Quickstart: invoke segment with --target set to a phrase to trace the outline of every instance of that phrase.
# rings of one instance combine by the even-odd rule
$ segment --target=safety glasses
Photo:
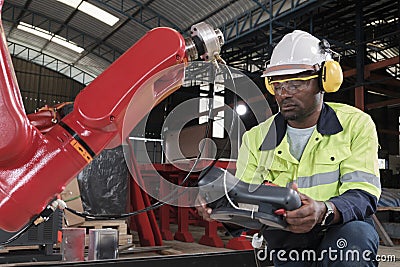
[[[317,73],[316,75],[314,75],[303,77],[298,77],[279,80],[271,80],[269,79],[268,83],[273,89],[275,93],[281,95],[282,93],[283,87],[287,93],[291,95],[295,94],[309,86],[309,82],[310,80],[318,77]]]

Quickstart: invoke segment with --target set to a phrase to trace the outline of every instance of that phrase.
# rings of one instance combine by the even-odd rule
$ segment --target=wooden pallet
[[[379,212],[380,211],[400,211],[400,207],[377,207],[377,211]]]
[[[128,230],[127,225],[125,220],[96,220],[92,221],[86,221],[82,224],[75,226],[77,227],[86,229],[86,236],[85,241],[87,246],[89,239],[89,230],[92,229],[114,229],[118,230],[119,241],[119,245],[123,245],[132,244],[133,242],[133,236],[129,234],[128,235]]]
[[[388,246],[393,247],[394,245],[398,245],[399,243],[398,239],[391,237],[388,233],[383,224],[379,220],[375,214],[371,217],[374,219],[375,226],[380,238],[385,246]],[[387,211],[396,212],[400,212],[400,207],[377,207],[377,212],[389,212]],[[397,234],[396,237],[398,237]]]
[[[0,247],[0,254],[5,253],[9,253],[10,251],[23,250],[39,250],[39,245],[33,245],[29,246],[8,246]]]

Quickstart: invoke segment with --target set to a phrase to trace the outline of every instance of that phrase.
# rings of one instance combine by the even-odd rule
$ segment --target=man
[[[337,91],[342,81],[342,73],[339,64],[332,60],[332,52],[327,41],[321,41],[308,33],[297,30],[283,37],[274,50],[270,62],[263,74],[268,91],[274,94],[280,110],[277,114],[244,134],[237,162],[236,176],[246,182],[259,184],[266,180],[281,186],[291,187],[299,192],[302,203],[301,208],[284,213],[288,227],[284,230],[268,228],[264,233],[269,252],[274,251],[273,259],[275,266],[376,266],[375,260],[379,239],[370,216],[374,214],[381,191],[377,156],[378,144],[375,126],[370,116],[355,108],[347,105],[335,103],[325,103],[323,99],[324,93]],[[197,210],[208,221],[211,210],[203,203]]]

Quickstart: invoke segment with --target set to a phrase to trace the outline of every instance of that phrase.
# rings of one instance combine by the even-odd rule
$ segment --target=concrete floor
[[[214,252],[233,251],[225,248],[218,248],[201,245],[197,243],[200,238],[204,232],[203,228],[200,227],[190,226],[190,230],[193,235],[195,242],[191,243],[187,243],[178,241],[164,241],[163,244],[171,248],[171,251],[175,251],[177,253],[188,254],[201,253]],[[385,267],[396,267],[400,266],[400,244],[393,247],[389,247],[382,245],[379,246],[378,254],[382,260],[379,265]],[[224,231],[220,231],[218,232],[225,244],[229,241],[230,237],[225,236]],[[172,231],[176,230],[176,226],[172,225],[171,228]],[[395,257],[395,262],[389,262],[386,260],[391,260]]]
[[[197,243],[186,243],[178,241],[164,241],[164,245],[170,248],[167,249],[160,252],[162,253],[169,251],[173,254],[181,255],[184,254],[192,254],[201,253],[214,252],[233,251],[225,248],[217,248],[201,245]],[[381,261],[379,266],[386,267],[396,267],[400,266],[400,246],[396,245],[395,247],[391,247],[381,246],[379,248],[378,254],[384,259],[383,257],[394,256],[396,260],[393,262],[387,262]],[[150,253],[136,253],[135,256],[156,256],[161,254],[159,253],[154,252]]]
[[[379,248],[378,252],[378,256],[379,254],[384,260],[384,256],[393,255],[395,256],[396,260],[395,262],[387,262],[381,261],[379,266],[388,267],[396,267],[400,266],[400,245],[396,245],[393,247],[389,247],[381,245]]]
[[[219,252],[228,252],[233,250],[222,248],[217,248],[198,244],[199,239],[204,233],[204,228],[200,227],[190,226],[189,228],[195,241],[191,243],[182,242],[173,240],[174,241],[163,241],[163,246],[159,248],[149,251],[149,248],[139,246],[137,235],[134,234],[134,246],[131,247],[131,251],[125,249],[124,253],[121,251],[118,258],[136,258],[158,257],[161,255],[182,255],[203,254]],[[378,254],[383,259],[387,259],[390,257],[395,258],[396,262],[386,262],[382,261],[379,266],[390,267],[400,266],[400,244],[393,247],[389,247],[381,245],[379,248]],[[225,232],[222,230],[218,232],[225,245],[229,242],[230,237],[225,235]],[[30,264],[28,263],[24,264],[17,264],[3,265],[6,266],[25,266]],[[171,231],[175,232],[177,229],[176,225],[171,225]]]
[[[178,241],[164,241],[163,245],[167,247],[167,248],[158,252],[153,252],[135,253],[135,257],[145,257],[158,256],[161,254],[168,255],[172,255],[195,254],[200,253],[232,251],[232,250],[224,248],[218,248],[201,245],[195,242],[191,243],[187,243]],[[381,261],[379,266],[386,267],[396,267],[400,266],[400,245],[397,245],[393,247],[380,246],[378,253],[382,259],[387,258],[394,256],[396,260],[395,262],[387,262]]]
[[[212,252],[216,252],[233,251],[225,248],[218,248],[206,246],[198,244],[199,239],[204,233],[204,229],[201,227],[190,226],[189,228],[194,238],[195,242],[191,243],[187,243],[178,241],[163,241],[163,245],[168,248],[157,252],[136,253],[136,256],[154,256],[162,254],[167,255],[175,254],[178,255],[187,254],[191,254]],[[382,260],[396,258],[395,262],[389,262],[381,261],[379,266],[388,267],[396,267],[400,266],[400,245],[396,245],[393,247],[389,247],[381,245],[379,248],[378,253]],[[226,236],[223,231],[218,231],[219,234],[225,245],[229,241],[230,237]],[[171,231],[174,232],[176,231],[176,226],[171,225]]]

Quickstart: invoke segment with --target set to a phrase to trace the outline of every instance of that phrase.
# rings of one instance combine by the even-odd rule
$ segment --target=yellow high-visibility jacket
[[[289,150],[286,131],[287,125],[282,115],[278,113],[259,125],[246,132],[243,136],[238,158],[236,176],[245,182],[259,184],[266,180],[281,186],[289,186],[293,182],[297,183],[299,191],[318,201],[331,200],[341,213],[344,221],[364,218],[375,212],[376,204],[381,192],[378,163],[378,140],[375,125],[370,116],[358,109],[344,104],[334,103],[324,103],[317,125],[310,138],[299,161],[292,156]]]

